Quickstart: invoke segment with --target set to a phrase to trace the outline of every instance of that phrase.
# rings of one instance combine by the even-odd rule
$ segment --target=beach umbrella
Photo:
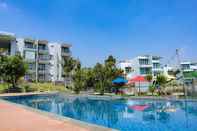
[[[125,77],[119,76],[111,82],[113,83],[111,84],[116,85],[116,89],[115,87],[116,91],[115,89],[116,93],[117,93],[119,89],[119,87],[124,85],[129,82],[124,78]]]
[[[119,76],[113,80],[112,83],[112,84],[117,85],[123,85],[127,83],[128,82],[124,77],[120,76]]]
[[[140,83],[143,82],[147,82],[147,81],[144,76],[136,76],[132,78],[128,81],[127,85],[128,84],[130,84],[138,82],[139,84],[139,94],[140,92]]]

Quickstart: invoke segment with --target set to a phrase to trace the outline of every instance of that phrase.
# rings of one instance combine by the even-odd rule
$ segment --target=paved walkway
[[[0,131],[88,131],[92,130],[85,127],[80,127],[82,126],[73,123],[69,121],[65,121],[57,120],[47,116],[22,108],[3,101],[0,101]]]

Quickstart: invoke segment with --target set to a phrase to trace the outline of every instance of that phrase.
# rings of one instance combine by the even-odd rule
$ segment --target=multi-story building
[[[184,72],[188,72],[197,71],[197,63],[186,61],[188,62],[181,62],[180,66],[181,64],[181,70]]]
[[[129,80],[131,78],[138,75],[145,76],[149,74],[153,74],[151,75],[156,76],[162,72],[164,70],[161,67],[161,57],[157,56],[146,55],[142,56],[139,56],[134,58],[130,60],[122,61],[118,63],[118,67],[122,69],[124,72],[124,73]]]
[[[71,45],[65,43],[61,43],[49,42],[46,40],[36,40],[28,38],[17,38],[14,34],[6,33],[0,33],[0,48],[8,49],[4,51],[4,54],[9,55],[14,55],[19,54],[24,57],[24,58],[28,65],[28,71],[25,76],[25,79],[29,81],[63,81],[64,79],[64,74],[63,67],[64,59],[65,59],[71,56],[71,52],[70,49]]]

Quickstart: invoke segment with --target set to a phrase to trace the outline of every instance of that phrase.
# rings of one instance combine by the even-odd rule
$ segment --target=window
[[[183,70],[190,69],[190,65],[188,64],[182,64],[182,68]]]
[[[69,48],[67,47],[62,47],[62,52],[67,53],[69,53]]]
[[[39,50],[46,50],[46,45],[42,44],[39,44],[38,47]]]
[[[45,75],[39,74],[38,78],[39,78],[40,81],[44,81],[45,79]]]
[[[47,55],[39,54],[39,59],[42,60],[49,60],[49,56]]]
[[[34,70],[35,69],[35,65],[31,63],[29,64],[28,65],[29,70]]]
[[[143,75],[150,74],[151,72],[151,68],[140,68],[140,74]]]
[[[49,56],[51,61],[52,60],[54,59],[54,56],[52,55]]]
[[[132,72],[132,68],[130,67],[125,67],[125,72],[128,73]]]
[[[30,60],[35,60],[36,56],[36,53],[33,51],[25,51],[24,53],[25,59]]]
[[[153,63],[153,68],[160,68],[160,64],[158,63]]]
[[[35,50],[35,47],[33,43],[25,42],[25,48],[34,48]]]
[[[39,64],[38,69],[41,70],[45,70],[45,64]]]
[[[148,59],[139,59],[139,64],[142,65],[149,65],[150,64]]]

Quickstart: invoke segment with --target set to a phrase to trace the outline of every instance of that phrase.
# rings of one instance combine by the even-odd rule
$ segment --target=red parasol
[[[137,76],[129,80],[127,84],[129,85],[130,84],[138,82],[139,84],[139,94],[140,92],[140,83],[143,82],[148,82],[144,76],[139,76],[141,75]]]
[[[147,81],[144,76],[137,76],[133,78],[128,81],[128,85],[129,84],[137,82],[147,82]]]

